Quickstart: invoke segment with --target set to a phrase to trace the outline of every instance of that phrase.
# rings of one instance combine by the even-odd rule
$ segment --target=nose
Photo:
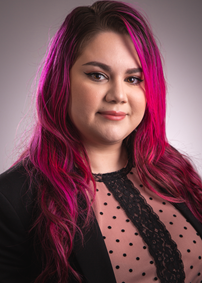
[[[124,82],[121,82],[123,81],[117,79],[117,80],[111,83],[105,97],[106,102],[111,103],[126,103],[127,101],[127,96],[126,91],[124,87]]]

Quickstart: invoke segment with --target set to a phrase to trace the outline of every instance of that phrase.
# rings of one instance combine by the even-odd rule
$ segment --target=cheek
[[[133,114],[136,114],[134,113],[141,115],[139,116],[143,116],[146,108],[146,100],[145,93],[142,91],[140,91],[134,95],[131,100],[132,110]]]
[[[140,102],[140,110],[143,114],[144,115],[146,108],[146,100],[145,95]]]
[[[69,111],[71,119],[80,119],[85,119],[91,115],[91,113],[95,112],[97,108],[97,99],[95,94],[93,90],[84,84],[74,84],[71,88],[70,102],[69,107]]]

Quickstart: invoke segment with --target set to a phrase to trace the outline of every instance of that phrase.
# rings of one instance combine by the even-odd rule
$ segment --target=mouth
[[[119,111],[102,111],[97,113],[99,114],[103,117],[109,120],[120,121],[118,120],[123,120],[125,118],[126,114],[125,112]]]

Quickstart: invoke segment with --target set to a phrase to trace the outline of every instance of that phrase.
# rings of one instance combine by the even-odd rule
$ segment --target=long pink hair
[[[91,209],[91,204],[89,200],[89,182],[93,180],[86,151],[79,137],[79,133],[71,121],[68,114],[68,105],[70,93],[70,83],[69,76],[70,70],[83,48],[93,36],[100,32],[109,30],[130,35],[139,57],[143,69],[145,84],[145,92],[147,103],[145,115],[137,130],[130,135],[125,142],[129,149],[133,154],[133,161],[136,166],[138,174],[143,184],[167,200],[174,202],[185,202],[189,208],[198,219],[202,221],[201,205],[202,201],[202,184],[200,178],[187,158],[183,156],[167,142],[165,131],[165,99],[166,89],[160,54],[150,29],[145,19],[133,8],[123,3],[114,1],[98,1],[91,6],[79,7],[73,10],[66,18],[53,40],[42,71],[39,83],[37,97],[37,108],[38,120],[29,146],[22,156],[22,160],[29,160],[33,168],[30,174],[35,178],[38,190],[38,203],[40,212],[34,226],[37,231],[45,257],[45,267],[35,282],[46,282],[50,276],[56,278],[56,282],[62,283],[67,281],[69,274],[73,274],[79,281],[79,277],[69,264],[68,259],[72,251],[75,233],[83,229],[82,225],[87,227],[91,224],[88,222]],[[164,194],[156,192],[151,183],[162,188],[168,193]],[[78,227],[78,219],[83,224]]]

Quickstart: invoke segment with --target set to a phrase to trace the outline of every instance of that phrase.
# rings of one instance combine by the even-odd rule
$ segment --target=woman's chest
[[[140,193],[132,195],[130,194],[122,195],[124,189],[122,188],[114,193],[103,183],[97,183],[96,199],[93,208],[105,242],[115,275],[117,283],[148,282],[161,282],[163,277],[167,278],[168,283],[170,279],[177,283],[176,278],[186,276],[185,282],[190,283],[202,282],[202,243],[201,239],[196,233],[195,229],[186,220],[176,208],[168,202],[162,199],[152,192],[143,188],[138,181],[137,177],[130,173],[129,178],[135,188]]]

